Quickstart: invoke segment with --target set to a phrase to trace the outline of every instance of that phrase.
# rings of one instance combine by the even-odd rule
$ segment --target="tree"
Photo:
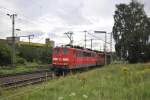
[[[126,59],[124,60],[129,60],[129,62],[134,63],[140,61],[144,61],[144,59],[147,55],[146,56],[147,51],[146,51],[147,49],[148,41],[150,33],[150,21],[146,14],[145,15],[144,6],[145,5],[141,4],[135,0],[133,0],[129,3],[131,4],[122,4],[116,5],[116,9],[114,17],[114,21],[115,21],[113,28],[113,36],[116,43],[115,47],[117,55],[121,58]]]

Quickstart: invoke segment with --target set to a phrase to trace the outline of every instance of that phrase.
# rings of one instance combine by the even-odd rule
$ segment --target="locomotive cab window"
[[[63,54],[68,54],[68,49],[66,48],[63,49]]]
[[[54,48],[54,53],[57,54],[59,54],[60,50],[61,49],[57,48],[55,50]]]

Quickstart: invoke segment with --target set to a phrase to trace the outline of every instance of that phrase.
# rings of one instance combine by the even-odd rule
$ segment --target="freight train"
[[[106,56],[107,57],[107,61],[106,61],[108,65],[110,62],[110,56],[108,53],[105,57],[105,53],[103,52],[95,51],[88,49],[81,48],[77,47],[63,46],[61,47],[57,47],[53,48],[52,60],[53,68],[54,69],[61,71],[65,71],[70,70],[86,68],[90,67],[101,66],[105,64],[105,58]]]

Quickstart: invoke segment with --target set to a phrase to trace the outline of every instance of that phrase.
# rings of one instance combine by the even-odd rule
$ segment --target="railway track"
[[[52,72],[47,71],[43,72],[40,72],[32,73],[21,75],[17,75],[13,76],[5,77],[0,78],[0,87],[5,88],[3,89],[8,89],[20,87],[33,84],[39,83],[47,80],[50,79],[54,78],[55,74]]]
[[[42,71],[38,71],[31,73],[27,73],[21,74],[10,76],[0,77],[0,88],[6,89],[10,89],[14,88],[21,87],[28,85],[30,85],[46,81],[50,79],[54,79],[55,77],[56,76],[63,76],[67,75],[66,73],[60,74],[56,73],[58,74],[53,73],[55,72],[51,72],[48,70],[44,70]],[[76,74],[76,71],[75,72]]]
[[[35,66],[38,67],[40,68],[32,71],[26,72],[17,73],[11,74],[0,75],[0,78],[14,76],[23,75],[32,73],[43,72],[51,70],[46,68],[45,69],[41,67],[48,66],[50,69],[52,66],[52,64],[47,64],[49,65],[40,65],[36,66],[38,65]],[[29,67],[34,67],[32,66],[26,66]],[[10,68],[10,70],[11,70],[11,69]]]

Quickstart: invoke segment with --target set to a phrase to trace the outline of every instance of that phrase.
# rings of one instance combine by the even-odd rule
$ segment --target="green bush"
[[[16,43],[16,64],[25,64],[27,62],[31,62],[42,63],[40,64],[45,63],[51,63],[52,47],[43,46],[43,47],[36,46],[30,45],[17,45]],[[0,43],[0,66],[7,66],[11,64],[11,54],[12,54],[11,50],[11,46],[6,43]]]
[[[23,58],[19,57],[18,56],[16,60],[17,64],[24,64],[22,65],[26,64],[26,60]]]
[[[8,44],[0,43],[0,66],[7,65],[11,64],[11,49],[9,45]]]
[[[52,54],[52,48],[50,47],[42,46],[44,47],[39,47],[31,45],[18,45],[17,48],[18,52],[18,56],[25,59],[29,62],[35,62],[39,63],[37,62],[44,63],[49,63],[51,60],[50,61],[51,57],[47,57]]]

